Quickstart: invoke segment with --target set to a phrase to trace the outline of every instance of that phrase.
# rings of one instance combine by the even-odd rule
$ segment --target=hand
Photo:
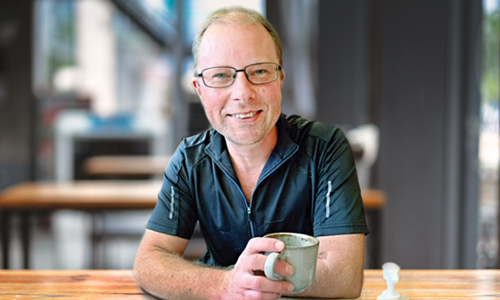
[[[267,257],[262,252],[278,252],[283,250],[285,246],[281,241],[269,238],[253,238],[248,243],[245,249],[238,259],[238,260],[233,270],[227,272],[224,282],[224,295],[223,299],[247,299],[270,300],[279,299],[282,294],[289,293],[294,289],[293,284],[287,281],[273,281],[262,275]],[[275,269],[277,274],[284,276],[289,276],[293,274],[293,267],[284,261],[278,260]]]

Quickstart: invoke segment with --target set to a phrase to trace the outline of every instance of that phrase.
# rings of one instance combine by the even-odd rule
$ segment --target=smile
[[[254,111],[255,112],[251,112],[244,114],[233,114],[232,116],[236,118],[241,119],[250,118],[256,115],[258,113]]]

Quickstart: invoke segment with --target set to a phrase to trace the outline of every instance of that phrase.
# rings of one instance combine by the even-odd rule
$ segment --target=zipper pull
[[[252,214],[252,210],[250,206],[248,206],[247,209],[247,213],[249,226],[250,228],[251,238],[255,237],[255,232],[254,225],[252,221],[251,214]]]

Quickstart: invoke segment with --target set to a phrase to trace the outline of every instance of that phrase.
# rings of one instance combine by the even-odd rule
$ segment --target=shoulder
[[[300,117],[296,115],[292,115],[290,116],[283,116],[282,120],[285,125],[286,130],[289,132],[291,138],[296,142],[300,144],[302,141],[306,140],[310,142],[314,140],[318,142],[323,142],[328,143],[337,140],[346,140],[345,135],[341,129],[337,127],[332,125],[328,125],[317,121],[311,121]]]
[[[330,125],[315,121],[311,121],[295,116],[281,118],[291,140],[298,145],[299,151],[301,153],[319,165],[328,163],[341,157],[350,160],[352,156],[352,151],[349,142],[341,129],[336,126]]]
[[[206,148],[210,143],[215,130],[211,129],[192,136],[184,138],[175,151],[173,155],[167,168],[167,171],[173,175],[172,173],[177,173],[183,170],[188,171],[194,168],[197,164],[203,160],[209,158],[205,151]]]

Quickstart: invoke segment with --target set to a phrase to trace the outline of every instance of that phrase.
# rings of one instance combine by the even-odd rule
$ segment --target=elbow
[[[353,287],[345,296],[345,298],[356,298],[360,297],[362,289],[362,285],[358,286],[360,287]]]
[[[133,269],[133,276],[137,284],[141,287],[142,287],[141,280],[142,278],[139,266],[138,265],[137,260],[134,264]]]
[[[144,273],[142,272],[143,268],[142,269],[141,261],[139,256],[137,256],[134,262],[133,267],[133,276],[137,284],[142,288],[144,288],[144,281],[145,283],[144,277]]]
[[[351,299],[360,297],[362,291],[364,278],[362,272],[361,275],[357,274],[354,276],[344,281],[339,285],[337,290],[336,290],[334,295],[332,295],[332,298],[342,298]]]
[[[339,299],[337,298],[346,299],[351,299],[360,297],[362,291],[363,283],[363,277],[359,278],[354,278],[349,280],[343,281],[340,280],[331,282],[327,286],[337,286],[334,289],[330,288],[320,288],[321,292],[318,294],[310,294],[314,297],[318,297],[330,299]],[[299,295],[302,296],[310,296],[310,295]]]
[[[345,291],[344,295],[341,297],[346,298],[356,298],[360,297],[362,291],[363,283],[363,276],[358,276],[358,277],[352,280],[348,287]]]
[[[331,299],[336,299],[340,298],[343,299],[352,299],[360,297],[362,290],[362,284],[354,283],[352,285],[348,284],[338,288],[332,291],[332,293],[326,294],[322,294],[320,297]]]
[[[338,290],[333,294],[335,295],[328,296],[332,298],[352,299],[360,297],[362,289],[362,285],[358,286],[359,285],[354,285],[352,286],[347,286],[340,290]]]
[[[147,275],[142,266],[140,262],[140,260],[136,259],[133,266],[133,276],[137,285],[147,294],[153,296],[153,295],[150,291],[151,287],[147,284],[151,282],[147,280]]]
[[[136,282],[139,283],[140,279],[140,275],[139,268],[137,262],[138,261],[135,261],[133,267],[133,276]]]

